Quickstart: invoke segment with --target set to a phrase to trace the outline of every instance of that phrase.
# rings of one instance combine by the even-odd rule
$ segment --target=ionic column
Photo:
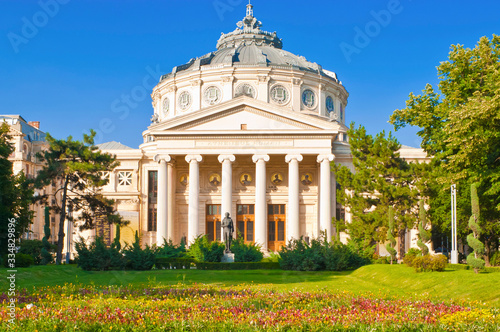
[[[299,214],[300,214],[299,203],[299,164],[303,159],[303,155],[286,155],[285,160],[289,165],[289,176],[288,194],[289,192],[287,214],[288,212],[287,221],[287,242],[291,239],[299,239],[300,235]]]
[[[221,218],[224,219],[226,212],[231,214],[232,200],[232,164],[235,160],[235,155],[221,155],[217,158],[222,165],[222,191]]]
[[[167,164],[167,168],[168,188],[167,193],[168,191],[168,202],[167,207],[168,205],[167,211],[168,239],[174,241],[174,231],[175,209],[175,198],[176,184],[175,177],[176,179],[175,161],[173,160]]]
[[[255,243],[260,244],[263,250],[267,250],[267,234],[266,191],[266,164],[270,159],[269,155],[254,155],[252,159],[255,164],[256,162],[255,191]]]
[[[164,239],[168,239],[168,222],[167,218],[168,202],[167,203],[168,198],[167,185],[168,185],[167,172],[167,163],[171,161],[171,157],[168,155],[157,155],[154,157],[154,161],[159,163],[158,172],[158,183],[157,206],[157,221],[156,242],[159,247],[163,244]]]
[[[320,199],[319,206],[320,210],[319,223],[319,230],[323,232],[326,231],[326,240],[331,242],[332,233],[332,229],[331,200],[331,168],[330,164],[334,159],[334,155],[328,154],[330,155],[319,155],[316,162],[320,163]]]
[[[184,158],[189,164],[189,199],[188,222],[188,244],[192,244],[196,238],[199,234],[199,164],[202,160],[202,155],[189,155]]]

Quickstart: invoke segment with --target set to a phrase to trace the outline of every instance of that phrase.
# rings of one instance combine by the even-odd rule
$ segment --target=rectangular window
[[[253,242],[254,240],[254,233],[253,235],[254,229],[253,221],[248,221],[247,224],[247,234],[246,241],[248,241]]]
[[[269,221],[268,236],[268,240],[271,241],[275,241],[276,237],[276,232],[275,221]]]
[[[285,222],[283,221],[279,221],[277,222],[278,226],[278,241],[285,241]]]
[[[119,171],[118,174],[118,182],[119,186],[128,186],[132,184],[132,172],[128,171]]]
[[[158,173],[157,171],[149,171],[148,174],[148,227],[148,231],[152,232],[153,231],[157,231],[157,201],[158,181],[157,177]]]
[[[154,207],[150,205],[150,206],[148,209],[148,231],[157,231],[157,211],[156,207]]]

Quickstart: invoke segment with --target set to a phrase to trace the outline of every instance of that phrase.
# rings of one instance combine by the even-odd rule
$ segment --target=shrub
[[[126,268],[129,269],[141,271],[150,270],[154,266],[155,262],[155,254],[153,250],[148,246],[144,249],[142,249],[139,236],[136,230],[134,243],[130,246],[127,246],[124,250],[124,255],[126,262]]]
[[[236,240],[235,239],[231,248],[232,251],[235,255],[235,262],[260,262],[263,258],[263,254],[259,245],[253,244],[245,244],[244,239],[241,235]]]
[[[198,236],[190,247],[188,251],[188,255],[193,258],[198,262],[221,262],[222,258],[224,254],[225,244],[215,241],[209,243],[207,236]]]
[[[407,266],[413,267],[413,261],[414,261],[416,257],[422,256],[422,253],[420,249],[412,248],[411,247],[405,255],[403,259],[404,264],[409,265]]]
[[[16,268],[21,267],[29,267],[34,264],[34,260],[32,256],[27,254],[19,253],[18,252],[15,256],[15,266]],[[11,268],[8,265],[8,260],[6,255],[3,263],[6,264],[3,266]]]
[[[164,239],[164,244],[160,247],[156,247],[154,251],[156,256],[156,257],[169,258],[178,258],[185,257],[186,255],[186,247],[184,241],[181,241],[181,245],[177,246],[173,244],[172,240],[168,241]]]
[[[310,247],[302,238],[298,239],[292,239],[287,245],[281,249],[279,262],[282,269],[287,270],[314,271],[322,270],[339,271],[353,269],[369,263],[371,261],[358,252],[355,245],[345,245],[339,242],[335,243],[327,243],[323,235],[316,239],[312,239]],[[374,253],[368,253],[371,257]]]
[[[417,272],[425,272],[436,271],[443,272],[447,264],[448,260],[446,256],[442,255],[430,255],[429,254],[422,256],[418,256],[414,258],[412,264],[416,271]]]
[[[97,237],[93,243],[87,246],[83,238],[75,243],[75,248],[78,254],[78,266],[86,271],[97,270],[104,271],[112,269],[124,269],[126,262],[123,256],[118,249],[113,246],[109,248],[106,246],[102,238]]]
[[[500,266],[500,251],[496,251],[492,256],[490,259],[490,265],[493,266]]]
[[[20,248],[19,252],[25,254],[32,256],[35,265],[39,265],[41,264],[43,259],[42,250],[44,246],[43,242],[39,240],[30,240],[22,239],[20,242]],[[55,245],[50,245],[50,250],[56,250]]]
[[[279,263],[280,255],[279,253],[271,252],[270,252],[268,257],[262,259],[261,262],[272,263]]]

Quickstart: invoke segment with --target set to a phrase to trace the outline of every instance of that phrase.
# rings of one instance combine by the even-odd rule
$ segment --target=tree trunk
[[[399,259],[402,261],[404,257],[405,253],[405,241],[406,229],[400,229],[398,233],[399,233]]]
[[[67,192],[68,180],[68,176],[66,176],[64,183],[61,207],[58,236],[57,248],[56,263],[58,265],[60,265],[62,260],[62,250],[63,252],[65,234],[64,229],[64,222],[66,218],[66,208]]]
[[[485,262],[485,266],[490,267],[491,265],[490,260],[490,256],[491,248],[490,250],[491,241],[488,239],[486,239],[484,240],[485,252],[484,258]]]

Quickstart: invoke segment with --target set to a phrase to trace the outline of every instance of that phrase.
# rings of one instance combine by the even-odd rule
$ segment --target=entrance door
[[[243,236],[245,243],[254,243],[254,232],[255,218],[254,205],[237,205],[237,218],[236,227],[238,236]]]
[[[215,240],[220,241],[221,239],[221,205],[212,205],[206,204],[206,234],[209,241],[211,242]]]
[[[285,206],[284,204],[278,205],[274,205],[270,204],[268,207],[268,249],[271,251],[280,251],[281,247],[286,245],[286,236],[285,232],[286,226],[286,217]]]

